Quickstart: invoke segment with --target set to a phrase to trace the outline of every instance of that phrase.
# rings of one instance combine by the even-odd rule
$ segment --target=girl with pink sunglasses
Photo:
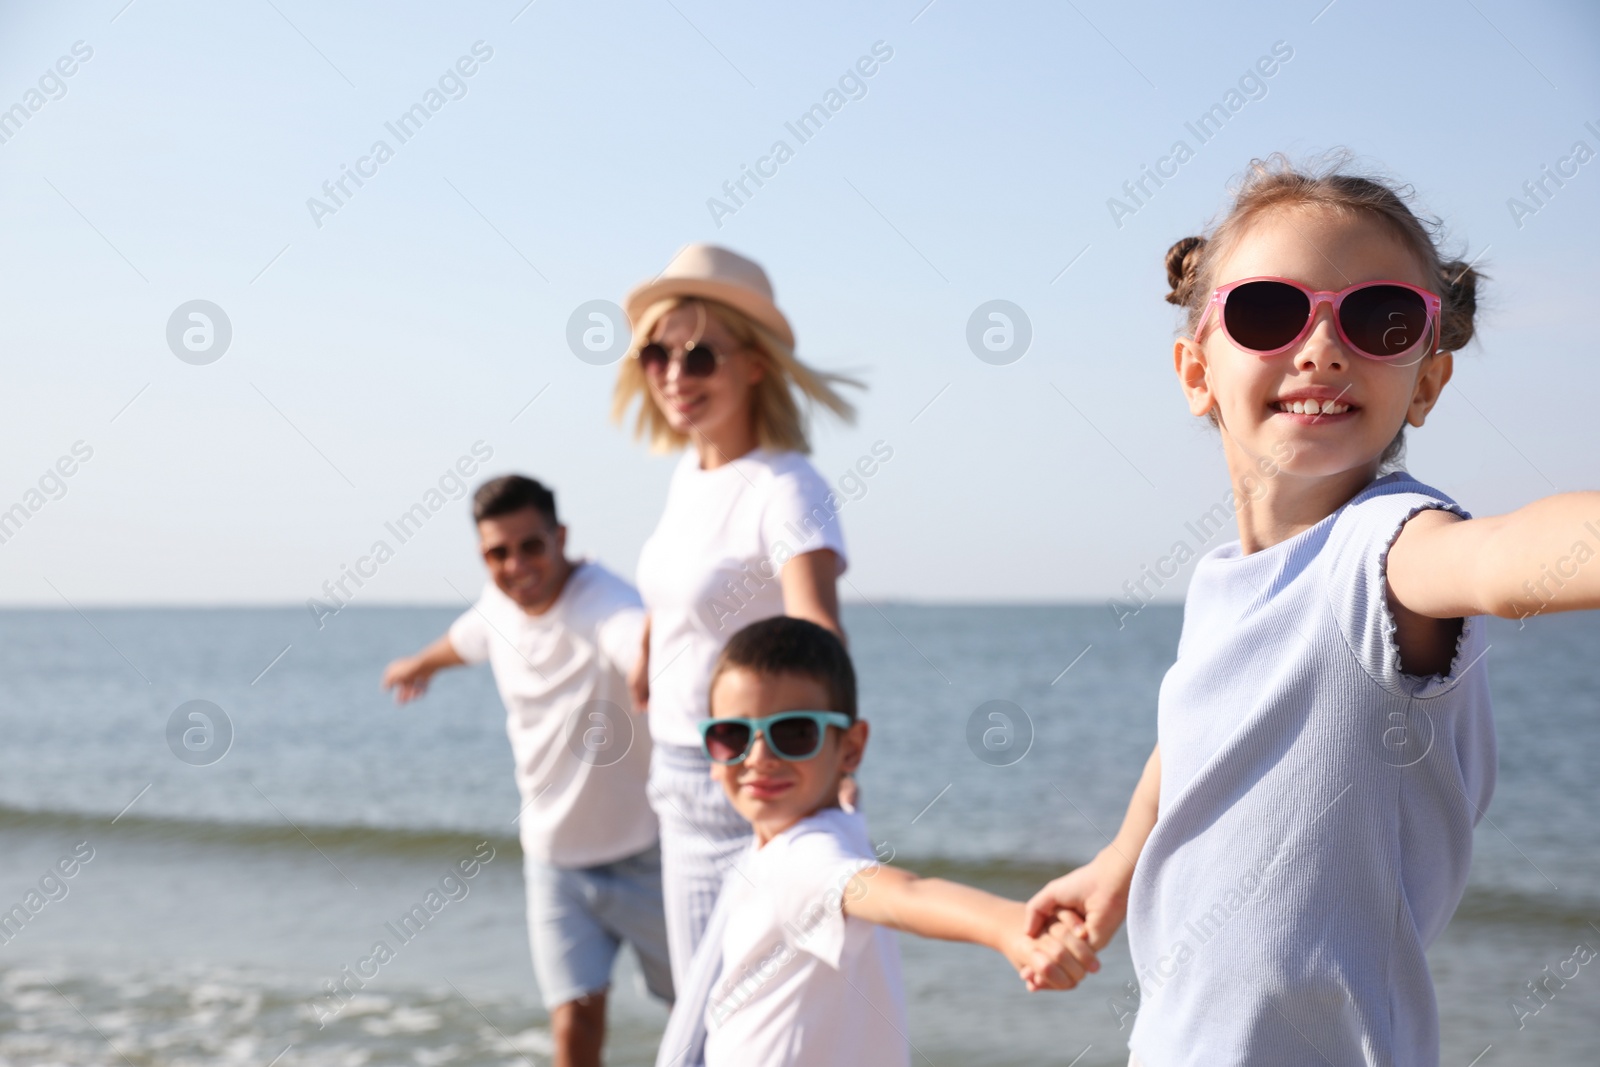
[[[1172,302],[1187,312],[1173,365],[1192,414],[1216,425],[1233,486],[1239,537],[1196,562],[1176,660],[1159,690],[1158,739],[1116,839],[1091,862],[1048,884],[1029,903],[1031,934],[1058,917],[1079,923],[1099,949],[1126,917],[1140,995],[1129,1062],[1165,1067],[1181,1064],[1437,1064],[1438,1012],[1424,953],[1457,908],[1470,868],[1472,830],[1489,804],[1497,765],[1482,617],[1600,608],[1600,566],[1582,567],[1600,548],[1600,492],[1552,495],[1506,515],[1475,518],[1443,493],[1416,480],[1401,465],[1406,427],[1422,427],[1451,378],[1453,353],[1471,340],[1479,276],[1470,264],[1443,260],[1431,232],[1390,185],[1348,173],[1302,173],[1279,157],[1255,164],[1215,232],[1178,241],[1166,257]]]

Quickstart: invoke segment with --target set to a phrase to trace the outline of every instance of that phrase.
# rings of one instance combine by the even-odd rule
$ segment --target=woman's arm
[[[628,683],[635,711],[641,713],[647,711],[649,692],[649,665],[651,618],[648,612],[644,618],[641,638],[642,646],[640,652],[628,674]]]
[[[1437,509],[1420,512],[1405,524],[1386,558],[1390,594],[1403,608],[1428,618],[1449,619],[1482,614],[1518,619],[1547,612],[1600,608],[1600,496],[1600,492],[1574,492],[1547,497],[1505,515],[1465,520],[1455,514]]]
[[[919,876],[896,867],[876,866],[857,872],[844,893],[843,908],[847,915],[924,937],[982,945],[1003,954],[1033,988],[1073,988],[1090,972],[1100,969],[1093,950],[1082,940],[1073,936],[1033,938],[1022,933],[1023,905],[963,884]]]
[[[832,549],[820,549],[790,558],[779,571],[785,615],[806,619],[832,631],[843,639],[837,588],[839,557]]]
[[[837,584],[840,557],[831,549],[819,549],[789,559],[779,572],[786,616],[806,619],[832,631],[848,646],[848,641],[840,623]],[[856,811],[860,801],[860,788],[853,774],[847,774],[841,781],[838,797],[841,807],[848,811]]]
[[[415,656],[394,660],[385,669],[381,684],[383,689],[395,688],[395,701],[402,705],[425,694],[433,674],[444,668],[461,665],[465,663],[445,634]]]
[[[1157,821],[1161,771],[1159,745],[1155,746],[1133,794],[1119,833],[1092,861],[1047,884],[1026,903],[1026,932],[1034,935],[1050,926],[1063,911],[1079,915],[1083,923],[1068,922],[1069,929],[1082,933],[1096,950],[1106,946],[1126,916],[1128,893],[1137,859]]]

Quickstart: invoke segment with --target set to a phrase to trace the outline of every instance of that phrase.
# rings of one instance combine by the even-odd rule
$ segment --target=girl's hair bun
[[[1168,249],[1165,261],[1170,290],[1165,298],[1167,302],[1180,306],[1189,306],[1192,302],[1201,258],[1206,242],[1205,237],[1189,236],[1179,240]]]
[[[1443,351],[1458,351],[1471,341],[1475,331],[1474,322],[1477,305],[1477,287],[1483,276],[1467,262],[1454,260],[1440,263],[1443,283],[1440,346]]]

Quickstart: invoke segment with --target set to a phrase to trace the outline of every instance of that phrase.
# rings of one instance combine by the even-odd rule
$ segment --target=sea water
[[[299,609],[11,611],[0,616],[0,911],[22,904],[27,920],[0,928],[0,1064],[503,1065],[549,1063],[550,1038],[528,957],[511,763],[502,710],[486,669],[446,672],[422,700],[400,709],[378,687],[383,665],[439,636],[455,614],[446,608],[350,608],[318,626]],[[910,870],[959,879],[1020,899],[1095,853],[1114,834],[1154,739],[1156,690],[1176,648],[1180,609],[1155,605],[1120,621],[1104,606],[940,606],[857,603],[844,610],[872,736],[860,781],[872,836]],[[1600,951],[1600,618],[1572,616],[1490,623],[1489,671],[1500,738],[1499,788],[1477,831],[1471,885],[1453,921],[1431,951],[1447,1065],[1592,1062],[1600,1043],[1600,959],[1581,965],[1578,945]],[[916,1064],[1122,1064],[1137,1002],[1123,933],[1102,953],[1104,969],[1074,992],[1027,994],[1004,960],[984,949],[901,937]],[[625,956],[612,997],[608,1063],[649,1064],[666,1012],[640,991],[637,966]],[[226,719],[204,726],[184,715],[171,743],[173,713],[191,701],[208,701]]]

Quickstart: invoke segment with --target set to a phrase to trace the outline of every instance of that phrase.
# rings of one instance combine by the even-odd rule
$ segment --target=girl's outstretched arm
[[[1158,818],[1161,769],[1159,744],[1153,750],[1130,801],[1122,826],[1110,844],[1088,863],[1048,883],[1031,898],[1026,907],[1027,933],[1039,934],[1059,919],[1071,931],[1081,933],[1096,950],[1106,947],[1125,917],[1128,894],[1136,862]]]
[[[1520,619],[1547,612],[1600,609],[1600,492],[1575,492],[1546,497],[1508,514],[1467,520],[1443,510],[1422,511],[1406,523],[1387,556],[1387,576],[1391,596],[1403,608],[1430,619],[1449,619],[1484,614]]]

